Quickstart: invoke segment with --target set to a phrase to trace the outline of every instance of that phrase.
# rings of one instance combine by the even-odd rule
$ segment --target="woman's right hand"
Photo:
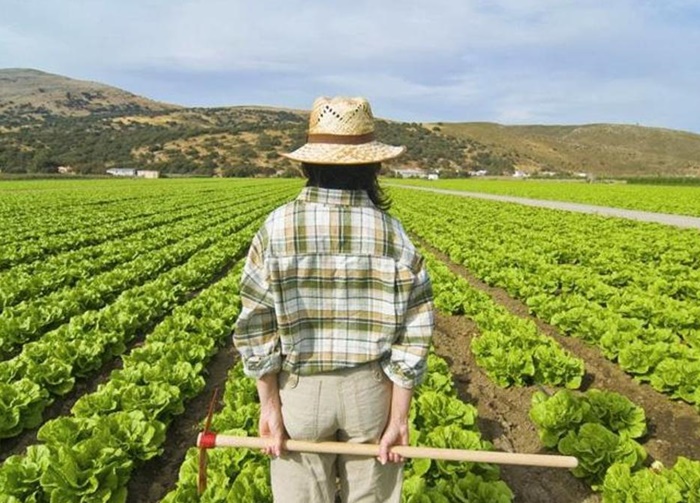
[[[409,444],[409,432],[408,417],[413,393],[413,389],[402,388],[394,383],[392,386],[392,394],[391,405],[388,423],[383,433],[379,443],[379,454],[378,459],[383,465],[387,462],[399,463],[405,461],[403,457],[398,454],[389,452],[392,446],[397,445],[402,445],[404,446]]]
[[[379,454],[378,458],[381,464],[386,464],[387,462],[400,463],[406,461],[403,457],[396,453],[390,452],[391,447],[398,445],[405,446],[409,444],[409,428],[407,419],[402,421],[390,421],[387,425],[379,443]]]

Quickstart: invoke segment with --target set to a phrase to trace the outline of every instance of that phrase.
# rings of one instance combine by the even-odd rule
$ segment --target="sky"
[[[700,132],[700,0],[315,0],[0,0],[0,68],[29,68],[112,85],[150,98],[186,106],[264,105],[308,109],[316,96],[367,96],[377,117],[409,122],[460,122],[487,121],[505,124],[553,124],[626,123]]]

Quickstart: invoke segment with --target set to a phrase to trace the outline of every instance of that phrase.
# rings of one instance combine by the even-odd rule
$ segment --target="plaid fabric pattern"
[[[295,201],[282,206],[271,213],[251,244],[241,280],[242,309],[236,324],[234,342],[243,360],[246,374],[255,378],[284,369],[296,374],[307,375],[350,367],[377,360],[391,380],[404,387],[411,388],[422,380],[433,327],[432,288],[422,260],[398,221],[375,207],[364,191],[348,191],[305,187]]]

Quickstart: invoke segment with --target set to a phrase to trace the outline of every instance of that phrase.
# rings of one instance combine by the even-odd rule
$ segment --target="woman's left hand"
[[[260,436],[269,438],[268,446],[262,449],[262,452],[267,455],[278,457],[281,455],[283,448],[283,440],[287,437],[283,421],[281,410],[279,403],[269,403],[261,406],[259,425],[259,432]]]
[[[266,374],[257,380],[257,388],[261,406],[260,410],[259,427],[259,436],[269,438],[268,446],[263,448],[262,452],[267,455],[277,457],[281,455],[283,448],[283,441],[287,436],[283,421],[279,391],[277,378],[277,374]]]

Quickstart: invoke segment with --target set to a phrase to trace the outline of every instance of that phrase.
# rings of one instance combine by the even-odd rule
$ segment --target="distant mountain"
[[[111,167],[139,167],[157,169],[167,173],[237,176],[294,172],[295,164],[279,155],[304,144],[308,114],[304,111],[258,106],[187,108],[155,101],[103,84],[78,80],[29,69],[0,69],[0,172],[53,172],[62,164],[83,173],[103,173]],[[505,126],[489,123],[438,123],[424,124],[377,120],[377,135],[386,143],[408,146],[407,155],[386,164],[387,168],[405,167],[441,170],[442,175],[456,176],[469,171],[486,170],[491,174],[509,174],[519,170],[530,173],[555,172],[560,174],[582,172],[600,176],[677,175],[700,175],[700,135],[685,132],[625,125],[546,126]]]
[[[117,114],[167,111],[181,108],[177,106],[161,103],[103,84],[73,79],[32,69],[0,69],[0,113],[4,119],[21,118],[31,116],[59,115],[64,116],[84,116],[92,114]]]

